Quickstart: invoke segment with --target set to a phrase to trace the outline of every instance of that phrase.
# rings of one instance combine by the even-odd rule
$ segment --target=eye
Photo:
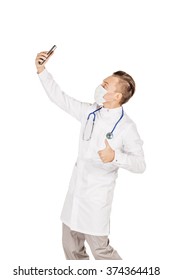
[[[103,82],[102,86],[105,88],[109,87],[107,86],[109,85],[105,82]]]

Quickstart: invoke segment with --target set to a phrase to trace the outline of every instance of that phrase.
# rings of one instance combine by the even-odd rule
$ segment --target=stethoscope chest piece
[[[106,135],[107,140],[108,139],[112,139],[113,137],[113,133],[112,132],[108,132]]]

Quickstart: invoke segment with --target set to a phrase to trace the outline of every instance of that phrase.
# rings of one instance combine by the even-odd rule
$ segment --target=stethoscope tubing
[[[124,115],[124,110],[122,106],[122,113],[119,119],[114,126],[111,132],[112,135],[113,133],[113,132],[118,124],[120,122]]]
[[[87,119],[88,121],[90,117],[93,113],[94,116],[93,121],[95,121],[96,115],[95,113],[103,108],[104,107],[101,107],[92,112],[88,115]]]
[[[123,117],[124,115],[124,110],[122,106],[122,113],[120,117],[114,126],[111,132],[110,132],[112,135],[116,127]],[[88,115],[87,120],[87,122],[92,114],[94,115],[93,122],[95,122],[96,114],[95,113],[103,108],[104,107],[101,107],[92,112]]]

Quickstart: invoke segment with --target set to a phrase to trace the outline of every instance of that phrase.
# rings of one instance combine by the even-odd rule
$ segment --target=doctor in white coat
[[[62,239],[65,256],[69,260],[88,260],[89,256],[86,251],[85,241],[89,244],[92,253],[95,259],[100,260],[122,260],[117,251],[109,244],[110,222],[111,207],[114,193],[115,184],[119,168],[123,168],[135,173],[143,173],[145,169],[145,164],[144,155],[142,147],[143,143],[137,131],[135,123],[131,120],[125,112],[122,105],[132,97],[135,91],[135,83],[132,77],[128,74],[122,71],[118,71],[103,80],[102,84],[97,87],[95,91],[95,104],[81,102],[71,97],[64,93],[44,66],[49,59],[47,52],[40,52],[36,57],[35,62],[39,78],[49,98],[62,109],[78,120],[81,124],[78,155],[73,170],[61,215],[63,236]],[[44,60],[45,61],[41,66],[40,62]]]

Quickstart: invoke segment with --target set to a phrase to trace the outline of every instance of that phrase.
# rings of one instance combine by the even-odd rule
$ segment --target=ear
[[[122,98],[122,93],[117,92],[115,96],[115,99],[119,104]]]

